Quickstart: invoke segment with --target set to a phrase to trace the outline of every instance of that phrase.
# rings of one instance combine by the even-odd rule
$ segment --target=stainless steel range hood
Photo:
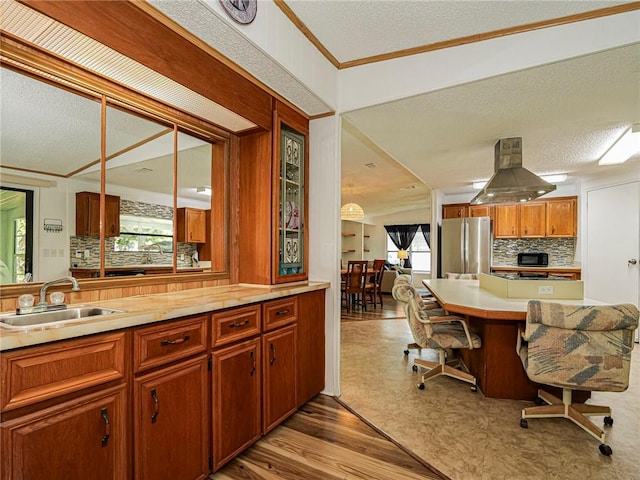
[[[547,182],[528,170],[522,167],[522,137],[514,137],[499,140],[495,146],[495,173],[480,192],[470,201],[472,205],[500,203],[522,202],[534,199],[556,189],[556,186]]]

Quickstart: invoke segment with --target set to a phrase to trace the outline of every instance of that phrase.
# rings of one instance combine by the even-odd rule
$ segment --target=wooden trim
[[[307,27],[283,0],[272,0],[275,4],[293,24],[319,51],[334,67],[341,68],[341,64]]]
[[[105,256],[106,252],[105,245],[106,206],[106,123],[107,97],[103,95],[101,105],[101,124],[100,128],[101,136],[100,159],[100,229],[99,241],[100,249],[100,276],[105,277]]]
[[[311,120],[315,120],[327,117],[333,116],[337,113],[333,111],[332,111],[321,114],[315,115],[310,116],[309,118],[310,122]]]
[[[344,62],[339,62],[317,38],[310,32],[308,28],[282,0],[273,0],[277,7],[281,9],[293,24],[318,50],[332,65],[339,69],[345,69],[354,67],[433,51],[447,48],[469,44],[510,35],[518,34],[540,29],[558,26],[633,11],[640,9],[640,2],[633,2],[552,19],[525,24],[457,38],[434,43],[362,58]]]

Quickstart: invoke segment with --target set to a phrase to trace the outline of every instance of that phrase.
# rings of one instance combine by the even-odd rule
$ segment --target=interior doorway
[[[33,191],[3,186],[0,189],[0,284],[20,283],[30,279],[33,273]]]

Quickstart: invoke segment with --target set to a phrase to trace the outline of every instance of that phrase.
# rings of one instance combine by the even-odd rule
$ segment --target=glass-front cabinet
[[[280,193],[279,224],[279,261],[278,270],[279,276],[304,273],[304,193],[305,187],[304,178],[305,164],[304,160],[305,144],[305,138],[286,125],[283,125],[280,132]]]
[[[282,283],[307,279],[308,259],[308,233],[306,229],[307,206],[308,158],[308,121],[296,112],[284,105],[277,103],[274,118],[274,181],[273,185],[274,213],[274,240],[272,259],[273,283]]]

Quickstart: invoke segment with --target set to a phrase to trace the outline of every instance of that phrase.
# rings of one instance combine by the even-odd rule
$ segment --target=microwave
[[[518,266],[543,267],[548,266],[548,253],[531,253],[518,253],[517,260]]]

